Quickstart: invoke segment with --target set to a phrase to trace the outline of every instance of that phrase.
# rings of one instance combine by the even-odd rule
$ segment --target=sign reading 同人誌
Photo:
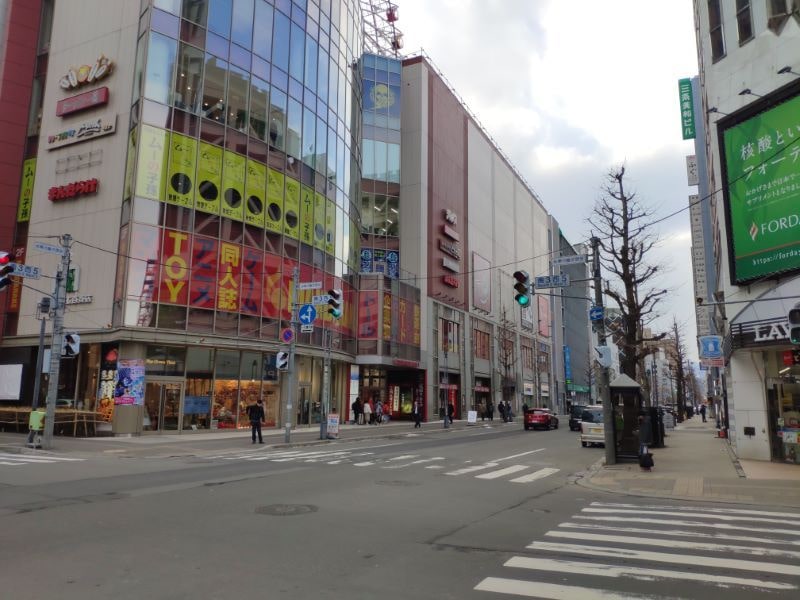
[[[738,284],[800,268],[800,95],[795,97],[729,128],[723,133],[727,188],[726,207],[730,248],[731,279]]]

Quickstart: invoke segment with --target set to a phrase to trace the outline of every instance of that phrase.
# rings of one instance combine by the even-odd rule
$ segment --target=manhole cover
[[[375,483],[378,485],[388,486],[395,487],[409,487],[421,485],[417,483],[407,481],[393,480],[389,481],[376,481]]]
[[[318,507],[313,505],[297,504],[275,504],[273,505],[257,507],[255,513],[274,516],[291,516],[311,513],[318,511]]]

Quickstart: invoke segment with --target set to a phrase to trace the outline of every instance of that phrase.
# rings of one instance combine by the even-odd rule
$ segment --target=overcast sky
[[[692,0],[647,1],[635,0],[397,0],[400,18],[397,24],[405,37],[404,53],[425,52],[532,187],[571,243],[585,241],[591,234],[587,219],[610,169],[625,163],[627,187],[660,217],[687,206],[689,194],[697,190],[687,186],[685,156],[694,153],[693,142],[682,140],[678,100],[678,80],[698,74]],[[669,263],[671,269],[657,284],[673,291],[654,326],[658,331],[671,327],[673,314],[683,325],[690,356],[697,358],[688,210],[657,225],[662,242],[654,259]]]

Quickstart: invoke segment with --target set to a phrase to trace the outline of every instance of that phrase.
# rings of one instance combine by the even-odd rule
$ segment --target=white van
[[[602,405],[586,406],[581,415],[580,433],[581,446],[585,447],[596,444],[605,445],[603,408]]]

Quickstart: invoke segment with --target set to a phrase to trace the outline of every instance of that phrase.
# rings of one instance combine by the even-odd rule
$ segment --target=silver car
[[[580,438],[582,447],[598,444],[605,445],[603,410],[601,406],[587,406],[582,413],[581,417],[580,432],[581,430]]]

